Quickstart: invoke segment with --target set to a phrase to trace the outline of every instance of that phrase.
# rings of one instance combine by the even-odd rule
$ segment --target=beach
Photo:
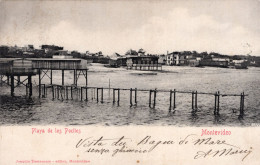
[[[138,125],[153,125],[166,126],[170,125],[183,126],[249,126],[253,123],[259,122],[260,116],[260,83],[260,68],[252,67],[245,70],[222,68],[207,67],[203,68],[182,66],[163,66],[163,71],[149,71],[127,70],[124,68],[108,68],[101,64],[93,64],[89,65],[88,78],[88,87],[94,87],[127,88],[169,90],[193,91],[213,93],[218,91],[222,94],[239,94],[243,92],[249,96],[245,96],[245,114],[243,119],[239,119],[240,97],[231,97],[233,96],[220,97],[220,116],[214,116],[214,96],[198,94],[198,112],[192,113],[191,103],[192,101],[191,94],[179,93],[176,94],[176,108],[174,113],[169,112],[169,93],[163,92],[157,92],[156,108],[148,108],[149,92],[138,92],[137,97],[137,106],[130,107],[129,100],[129,91],[120,91],[120,105],[113,104],[112,90],[104,90],[104,103],[97,102],[93,90],[89,89],[89,98],[88,102],[80,100],[76,93],[73,100],[65,100],[52,99],[51,88],[47,89],[47,98],[38,99],[38,91],[36,86],[38,83],[38,76],[33,76],[33,99],[28,101],[25,97],[25,86],[20,86],[15,89],[15,97],[11,99],[10,92],[10,88],[5,85],[0,87],[1,93],[1,104],[0,109],[1,113],[0,120],[0,125],[44,125],[48,124],[65,125],[103,125],[107,126]],[[71,85],[73,82],[73,73],[69,71],[65,71],[65,85]],[[53,84],[61,84],[61,73],[58,71],[53,71]],[[85,86],[85,79],[81,76],[77,84],[80,86]],[[51,82],[47,77],[43,77],[42,83],[47,85]]]

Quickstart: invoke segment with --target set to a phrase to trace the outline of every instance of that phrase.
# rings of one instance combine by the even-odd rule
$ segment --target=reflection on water
[[[81,102],[80,98],[76,98],[76,91],[74,91],[74,100],[52,100],[51,89],[47,89],[48,97],[40,100],[37,97],[38,94],[36,86],[33,90],[33,99],[29,100],[24,97],[10,97],[10,89],[6,86],[0,87],[1,92],[0,123],[7,125],[32,125],[51,124],[74,125],[89,125],[93,124],[102,125],[147,125],[208,126],[219,126],[223,125],[234,126],[246,126],[252,123],[259,123],[260,119],[260,75],[260,68],[250,68],[246,70],[241,70],[218,68],[200,68],[165,66],[163,72],[159,72],[141,71],[126,70],[123,68],[106,68],[99,64],[94,64],[90,69],[88,75],[88,86],[109,87],[148,89],[173,89],[189,91],[196,90],[202,92],[214,92],[219,91],[226,94],[239,94],[243,91],[250,96],[245,98],[245,115],[243,119],[238,118],[239,115],[240,97],[220,97],[220,116],[214,116],[214,96],[202,95],[198,95],[198,111],[192,114],[191,101],[191,94],[176,94],[176,108],[174,112],[169,112],[169,93],[157,93],[156,108],[148,108],[149,92],[137,92],[138,101],[137,106],[130,107],[129,98],[129,91],[120,91],[120,102],[119,106],[112,103],[112,91],[104,90],[104,103],[97,103],[93,90],[89,90],[89,102]],[[73,74],[66,70],[65,75],[65,84],[69,85],[73,83]],[[61,73],[58,71],[53,72],[54,79],[53,83],[57,84],[61,84]],[[24,95],[25,91],[24,87],[19,87],[15,89],[15,95]],[[85,81],[83,77],[78,80],[79,85],[84,85]],[[48,84],[50,80],[46,76],[41,82]],[[33,80],[34,86],[38,81],[36,75]]]

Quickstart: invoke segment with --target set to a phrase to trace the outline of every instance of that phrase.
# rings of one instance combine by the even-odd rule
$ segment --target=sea
[[[88,89],[88,101],[85,100],[85,93],[82,102],[80,98],[79,91],[73,90],[73,99],[63,97],[52,99],[52,88],[47,88],[46,98],[38,98],[38,75],[33,76],[33,96],[30,100],[26,95],[26,88],[22,85],[15,88],[15,97],[10,97],[10,87],[4,83],[0,88],[0,125],[63,125],[67,126],[72,125],[90,125],[113,126],[138,125],[169,126],[191,126],[195,127],[200,126],[231,126],[233,127],[250,126],[255,123],[260,123],[260,68],[254,67],[250,67],[247,69],[238,69],[207,67],[203,68],[183,66],[163,66],[162,71],[151,71],[129,70],[125,68],[110,68],[106,67],[102,64],[95,64],[93,63],[88,66],[88,87],[102,87],[111,89],[104,89],[104,99],[102,104],[99,91],[99,101],[97,101],[97,94],[95,89]],[[176,109],[169,111],[170,103],[170,92],[160,92],[161,90],[175,90],[180,91],[190,92],[194,91],[208,93],[215,93],[218,91],[222,94],[241,94],[243,91],[246,95],[245,100],[244,117],[240,116],[240,96],[220,96],[220,105],[219,115],[214,115],[215,98],[214,95],[197,94],[197,101],[198,108],[196,113],[192,112],[192,93],[176,93]],[[134,88],[146,90],[158,90],[156,97],[156,103],[155,107],[149,107],[149,91],[137,91],[137,104],[130,107],[130,90],[120,90],[120,102],[113,104],[113,92],[112,88],[122,88],[126,89]],[[62,78],[61,71],[53,71],[53,84],[61,85]],[[65,71],[65,85],[73,85],[73,71]],[[85,78],[81,74],[78,81],[78,86],[86,86]],[[41,81],[47,87],[50,83],[50,79],[45,75]],[[21,77],[22,82],[27,77]]]

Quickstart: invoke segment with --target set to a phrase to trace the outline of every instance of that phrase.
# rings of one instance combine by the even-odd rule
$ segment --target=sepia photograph
[[[251,136],[243,137],[250,130],[255,136],[259,134],[257,128],[260,124],[260,0],[171,0],[138,0],[134,1],[126,0],[50,0],[0,0],[0,135],[8,139],[0,141],[0,146],[8,142],[9,133],[3,133],[12,128],[23,133],[15,135],[24,139],[30,139],[39,134],[41,141],[49,141],[52,137],[45,137],[41,135],[55,129],[55,133],[62,135],[61,141],[65,144],[70,143],[66,134],[70,133],[79,134],[90,131],[98,137],[100,132],[110,135],[118,130],[120,135],[118,141],[111,143],[115,146],[124,140],[128,141],[124,133],[138,131],[132,135],[136,138],[143,135],[137,143],[137,150],[130,150],[136,153],[145,153],[138,146],[152,144],[152,136],[144,134],[150,129],[154,131],[160,130],[164,133],[155,133],[155,136],[172,137],[165,132],[182,132],[186,138],[178,144],[184,143],[193,133],[188,134],[193,128],[199,136],[217,135],[222,136],[229,136],[234,139],[235,129],[242,130],[235,132],[242,136],[237,140],[251,139]],[[45,156],[33,160],[22,156],[14,160],[14,164],[61,164],[78,163],[87,164],[91,157],[84,161],[72,162],[62,162],[46,161]],[[109,141],[102,134],[102,138],[82,138],[73,143],[73,147],[79,148],[96,144]],[[234,154],[243,153],[242,161],[249,159],[256,147],[251,146],[245,150],[240,146],[221,142],[233,147]],[[224,154],[230,154],[225,150],[222,154],[217,155],[220,151],[210,151],[204,155],[199,150],[194,159],[207,156],[220,157]],[[121,152],[128,152],[126,145],[120,150],[114,150],[110,155],[114,156]],[[162,164],[171,164],[161,154],[154,163],[160,160]],[[148,152],[165,143],[160,141],[146,151]],[[199,140],[193,139],[193,144],[197,146],[203,143]],[[139,158],[134,163],[150,164]],[[253,157],[251,163],[259,163],[259,158]],[[113,165],[121,162],[113,159]],[[103,154],[105,149],[96,151]],[[49,149],[40,148],[48,153]],[[37,144],[26,141],[29,145]],[[105,163],[100,160],[95,164]],[[161,146],[160,153],[165,149]],[[182,159],[176,158],[182,164]],[[220,143],[207,141],[212,144]],[[252,140],[252,144],[259,144]],[[30,136],[25,132],[29,130]],[[54,140],[59,141],[55,135]],[[173,142],[167,141],[168,145]],[[247,144],[244,140],[242,144]]]

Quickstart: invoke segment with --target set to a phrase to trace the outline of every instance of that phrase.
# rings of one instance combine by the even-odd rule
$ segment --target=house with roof
[[[178,52],[171,52],[173,53],[168,53],[166,56],[166,65],[179,65],[180,63],[180,53]]]

